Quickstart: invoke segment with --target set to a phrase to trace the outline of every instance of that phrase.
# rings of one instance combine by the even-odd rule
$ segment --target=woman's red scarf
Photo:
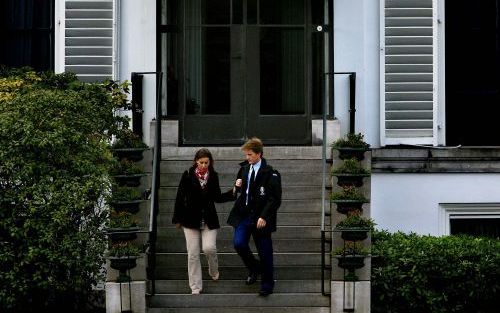
[[[206,187],[208,180],[209,173],[208,168],[200,169],[198,166],[195,170],[195,174],[199,181],[201,188],[203,189]]]

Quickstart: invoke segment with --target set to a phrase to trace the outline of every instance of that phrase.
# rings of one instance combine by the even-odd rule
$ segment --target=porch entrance
[[[322,68],[323,46],[320,54],[313,52],[313,47],[323,35],[314,33],[314,24],[323,24],[323,1],[287,0],[266,1],[256,0],[187,0],[183,1],[170,1],[167,10],[179,12],[174,19],[177,25],[176,39],[170,42],[178,47],[169,53],[179,56],[167,56],[169,70],[178,74],[178,112],[182,144],[212,144],[240,144],[250,137],[255,136],[262,138],[268,144],[306,145],[311,143],[311,115],[313,111],[313,99],[320,99],[321,88],[313,88],[313,76],[321,78]],[[321,80],[316,78],[316,82],[320,84]],[[176,105],[170,102],[167,106]]]

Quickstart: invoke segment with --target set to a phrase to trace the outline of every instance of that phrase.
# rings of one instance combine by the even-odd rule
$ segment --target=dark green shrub
[[[434,237],[400,233],[390,234],[386,232],[376,232],[373,237],[372,254],[375,256],[372,261],[372,312],[413,313],[430,312],[434,313],[445,312],[482,313],[497,312],[500,304],[500,241],[491,239],[460,236]]]
[[[364,135],[360,133],[356,134],[352,133],[348,133],[344,138],[341,138],[332,143],[332,147],[335,148],[354,148],[367,149],[371,146],[370,145],[364,141]]]
[[[112,211],[111,213],[109,227],[112,228],[125,228],[134,227],[138,225],[137,221],[134,217],[134,215],[128,212],[120,212]]]
[[[108,257],[118,257],[135,256],[139,256],[140,254],[140,250],[130,242],[126,241],[127,242],[122,242],[115,244],[112,245],[108,251],[107,254]]]
[[[341,191],[336,192],[331,195],[331,199],[334,200],[352,200],[364,202],[368,201],[368,199],[359,191],[353,186],[344,186]]]
[[[361,174],[365,175],[370,173],[370,171],[362,167],[360,162],[355,158],[350,158],[352,159],[348,159],[344,160],[343,164],[333,169],[332,174]]]
[[[102,269],[106,244],[106,238],[102,230],[107,220],[108,212],[103,206],[103,196],[109,188],[108,165],[112,157],[107,144],[114,122],[113,111],[116,104],[107,90],[100,85],[89,85],[73,84],[71,75],[51,76],[46,82],[34,73],[30,73],[32,78],[29,82],[13,77],[1,79],[0,90],[5,97],[0,98],[0,206],[0,312],[25,312],[49,310],[55,308],[76,311],[81,310],[89,299],[93,286],[104,279]]]
[[[141,194],[136,187],[118,186],[114,186],[112,190],[112,193],[110,198],[110,202],[129,201],[140,200],[141,198]]]

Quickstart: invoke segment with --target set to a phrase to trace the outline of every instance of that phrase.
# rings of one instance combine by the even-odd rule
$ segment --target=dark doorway
[[[320,53],[313,51],[313,45],[323,42],[313,37],[313,24],[322,24],[324,0],[276,0],[272,1],[256,0],[193,0],[179,1],[171,0],[178,12],[176,20],[177,40],[172,42],[178,47],[175,51],[179,57],[172,58],[180,61],[172,68],[177,68],[179,104],[178,114],[181,125],[181,143],[186,144],[240,144],[249,137],[258,136],[268,144],[311,144],[311,116],[319,106],[315,101],[321,98],[322,88],[313,87],[313,83],[322,82],[317,77],[323,74],[321,67],[324,63],[316,59],[323,57],[323,46],[320,46]],[[167,112],[172,111],[167,103]]]
[[[497,130],[498,119],[500,112],[500,40],[499,32],[500,20],[500,0],[454,0],[445,2],[446,78],[446,145],[487,146],[500,146],[500,137]]]
[[[2,0],[0,3],[0,35],[2,39],[2,49],[0,49],[0,65],[5,65],[11,67],[18,67],[29,66],[39,71],[50,70],[54,70],[54,0]]]

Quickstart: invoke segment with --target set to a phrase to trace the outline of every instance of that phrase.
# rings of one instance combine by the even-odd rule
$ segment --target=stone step
[[[289,213],[308,212],[321,214],[321,199],[313,200],[297,200],[283,199],[279,211],[280,213],[291,212]],[[161,200],[159,206],[160,204],[160,213],[166,213],[174,211],[175,204],[175,200]],[[216,208],[218,213],[230,212],[230,211],[234,205],[234,202],[227,202],[223,203],[215,203]],[[328,200],[325,200],[325,209],[330,205]]]
[[[277,232],[274,232],[272,236],[273,240],[280,239],[320,239],[321,237],[320,226],[278,226]],[[158,241],[167,241],[173,238],[184,238],[184,233],[172,225],[168,227],[162,227],[158,229]],[[218,239],[222,239],[224,238],[229,239],[233,237],[234,232],[234,228],[230,226],[223,225],[218,231]]]
[[[309,160],[321,160],[322,154],[322,146],[265,146],[264,151],[264,157],[269,160],[283,159],[286,160],[298,159]],[[201,147],[162,147],[162,158],[168,160],[185,160],[192,161],[196,152]],[[244,158],[243,152],[239,146],[236,147],[207,147],[212,154],[216,162],[219,160],[233,160],[240,163]]]
[[[268,160],[268,163],[275,169],[279,171],[282,175],[286,175],[286,173],[317,173],[319,176],[322,172],[322,165],[321,160],[305,160],[290,159],[286,160]],[[160,165],[160,172],[164,174],[167,173],[182,173],[187,169],[193,165],[193,161],[181,161],[177,160],[171,161],[163,160]],[[214,165],[215,170],[220,174],[232,174],[236,176],[240,166],[238,161],[217,160],[216,158]]]
[[[241,280],[225,280],[221,279],[218,281],[207,280],[203,281],[203,294],[217,294],[240,293],[255,293],[256,287],[255,285],[248,286]],[[281,280],[275,284],[274,292],[279,293],[317,293],[321,291],[321,282],[318,280]],[[156,292],[162,294],[187,294],[191,292],[189,285],[188,280],[158,280],[156,283]]]
[[[295,253],[274,253],[274,264],[277,266],[319,266],[321,263],[321,253],[311,253],[297,252]],[[187,253],[157,253],[156,258],[156,262],[157,266],[177,266],[187,264]],[[242,266],[243,264],[241,258],[236,253],[225,252],[227,253],[218,253],[219,266]],[[200,256],[202,266],[207,266],[207,262],[205,256]]]
[[[273,249],[275,253],[286,252],[320,252],[321,247],[320,245],[320,241],[315,239],[275,239],[273,242]],[[157,241],[157,253],[175,253],[186,252],[186,244],[184,238],[173,238],[167,241]],[[229,253],[234,252],[233,242],[232,239],[217,239],[217,251],[223,253]],[[256,251],[253,240],[250,240],[250,246],[254,252]]]
[[[321,188],[317,186],[282,186],[282,199],[287,200],[320,200],[322,195]],[[177,191],[177,187],[161,187],[159,191],[159,200],[171,200],[175,199]],[[222,193],[231,189],[227,186],[221,186]]]
[[[275,277],[278,281],[283,280],[320,280],[321,276],[321,270],[320,266],[274,266]],[[156,279],[161,280],[184,280],[188,279],[187,270],[187,266],[179,266],[175,267],[169,266],[156,266]],[[221,274],[220,280],[236,280],[241,279],[242,282],[246,278],[248,273],[246,268],[242,266],[219,266],[220,276]],[[204,280],[211,280],[207,269],[203,269],[202,274]]]
[[[286,225],[289,226],[315,226],[320,225],[321,221],[321,216],[317,213],[287,213],[277,212],[277,225],[282,226]],[[163,227],[171,225],[173,213],[160,213],[158,216],[158,226]],[[219,223],[225,226],[229,213],[218,213]]]
[[[273,307],[236,307],[232,306],[230,307],[219,307],[187,308],[149,308],[147,313],[278,313],[330,313],[330,306],[318,307],[292,307],[284,306],[279,308]]]
[[[251,294],[240,294],[236,293],[230,294],[202,294],[195,296],[188,294],[183,295],[175,294],[157,294],[150,299],[150,307],[175,307],[194,308],[217,307],[283,307],[281,306],[291,307],[295,306],[302,307],[320,307],[329,305],[329,298],[321,295],[321,293],[306,294],[302,293],[276,293],[268,297],[259,297],[256,292]]]
[[[280,172],[283,186],[314,186],[321,187],[321,183],[322,173],[299,173],[291,172],[293,173],[286,172],[282,173]],[[181,178],[182,173],[172,173],[168,172],[166,173],[162,173],[160,177],[160,183],[162,187],[177,187]],[[219,180],[221,186],[231,186],[234,182],[236,178],[236,172],[232,173],[219,173]],[[327,173],[325,181],[327,185],[331,186],[331,177],[329,173]]]

